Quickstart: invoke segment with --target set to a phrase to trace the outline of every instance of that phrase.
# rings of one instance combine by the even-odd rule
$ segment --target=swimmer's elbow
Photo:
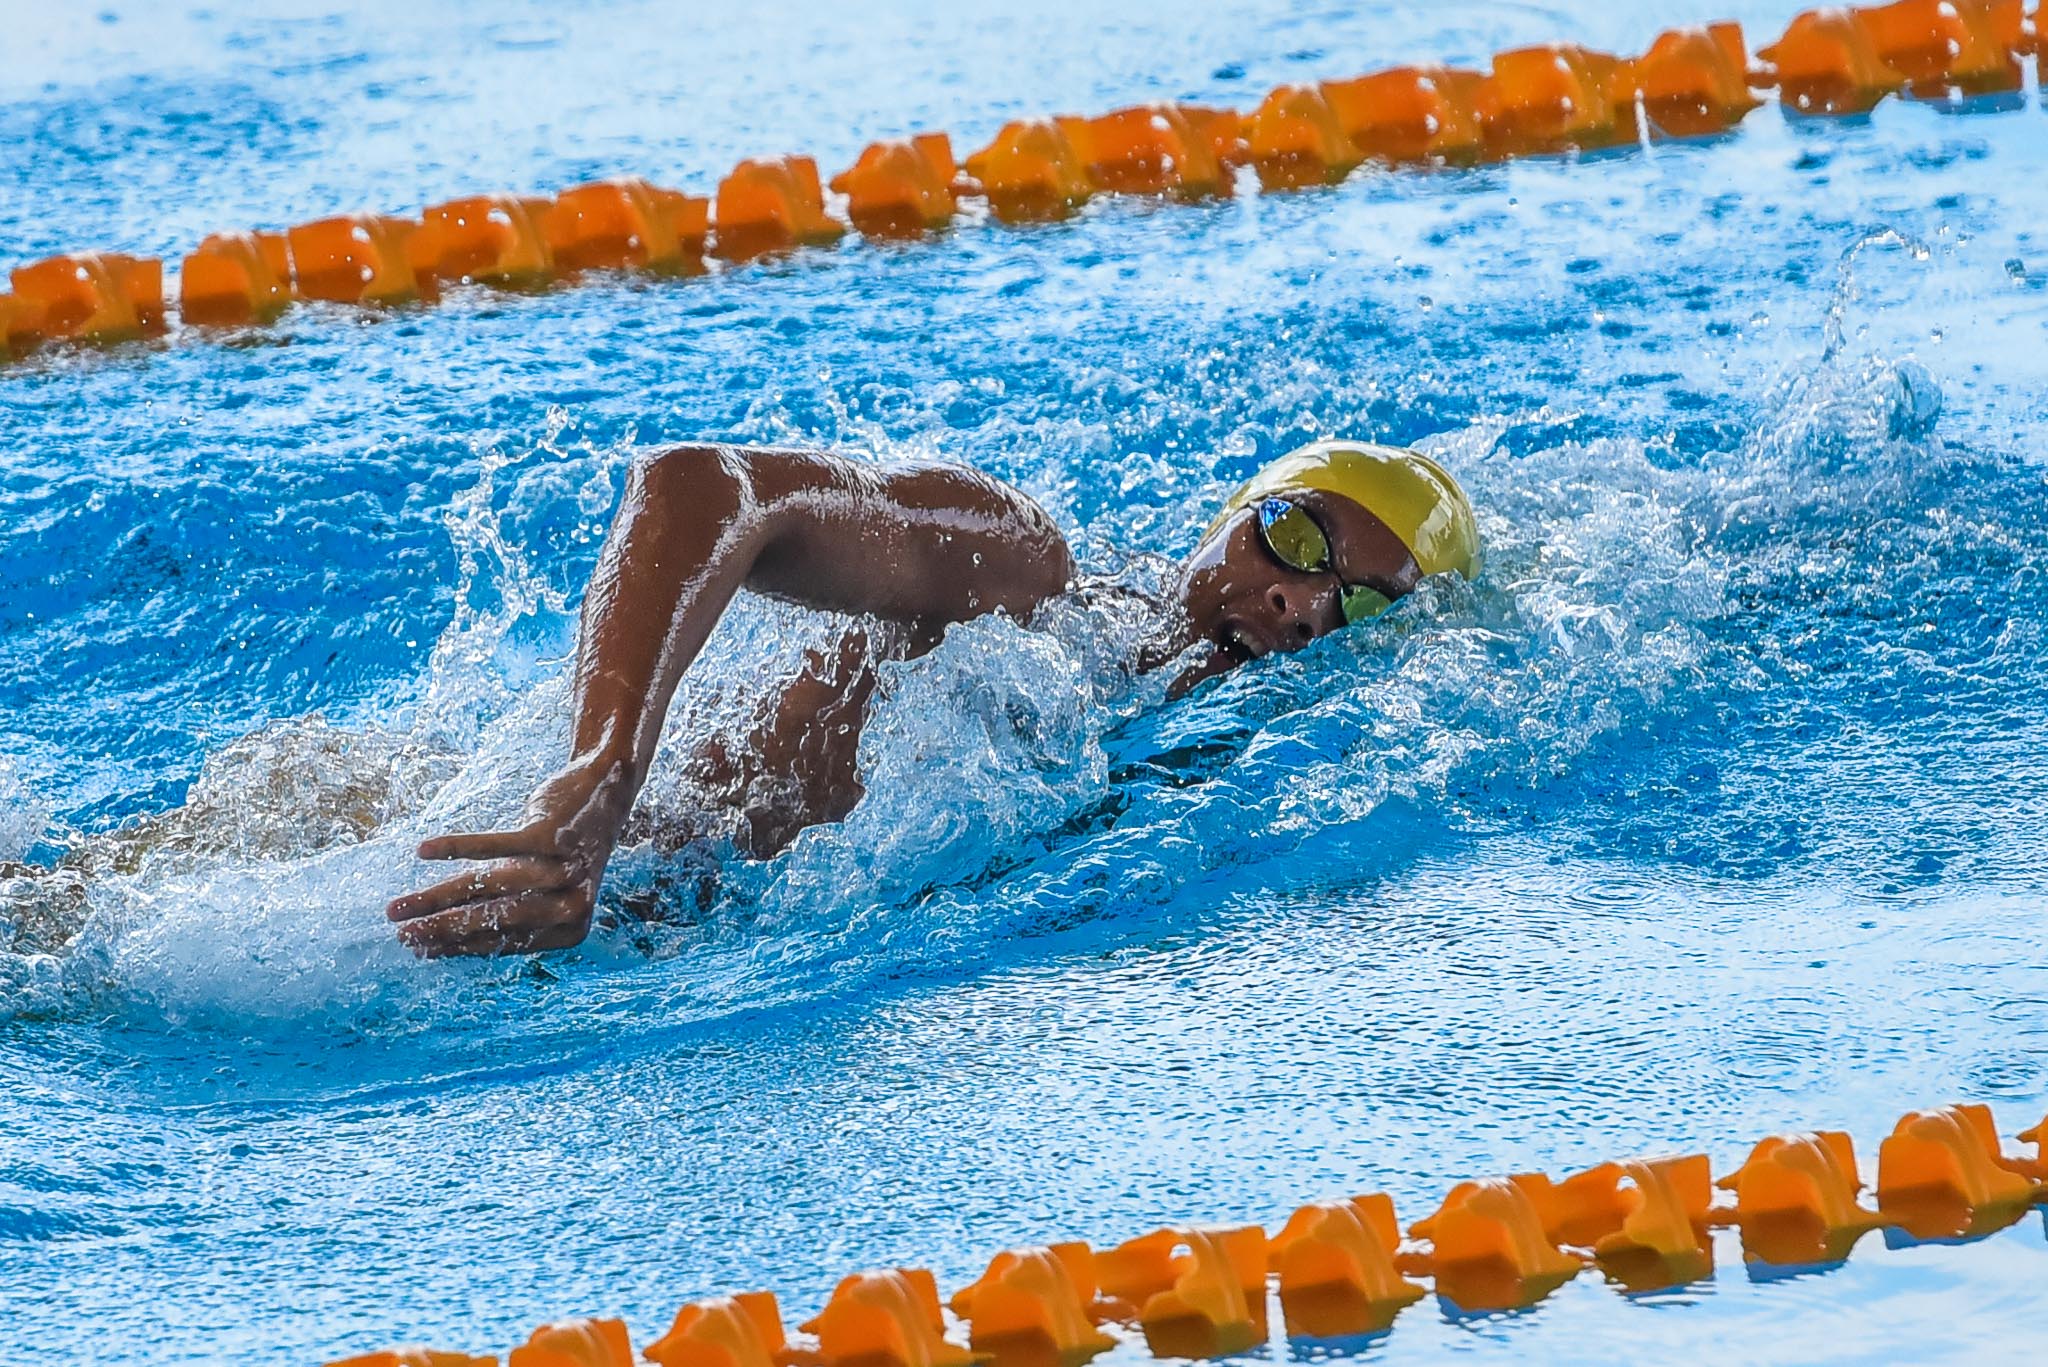
[[[747,477],[744,454],[728,447],[695,444],[669,448],[657,453],[636,457],[631,468],[628,485],[643,487],[654,497],[669,498],[715,496],[727,490],[737,491]]]
[[[726,529],[755,503],[752,474],[744,452],[718,445],[685,445],[636,458],[629,473],[625,501],[627,512],[643,512],[670,526],[708,525]]]

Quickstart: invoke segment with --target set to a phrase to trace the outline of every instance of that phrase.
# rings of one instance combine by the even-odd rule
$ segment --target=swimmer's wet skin
[[[999,612],[1020,619],[1073,586],[1077,569],[1066,540],[1046,512],[1018,490],[963,466],[882,466],[815,451],[685,446],[637,463],[584,600],[575,670],[573,756],[529,799],[526,825],[507,831],[437,836],[419,846],[420,858],[482,860],[487,865],[394,900],[387,909],[402,941],[425,956],[544,951],[585,939],[606,865],[649,768],[675,688],[739,589],[871,622],[843,639],[836,661],[814,656],[753,739],[753,766],[776,765],[791,797],[784,810],[746,813],[750,852],[769,855],[806,826],[843,817],[862,793],[854,761],[878,662],[916,657],[937,645],[948,625]],[[1323,441],[1279,458],[1233,494],[1188,557],[1136,666],[1148,670],[1190,660],[1169,686],[1172,696],[1265,654],[1291,651],[1380,610],[1434,573],[1477,574],[1480,548],[1469,501],[1452,477],[1426,456],[1373,444]],[[699,755],[711,772],[731,778],[744,763],[709,745]]]

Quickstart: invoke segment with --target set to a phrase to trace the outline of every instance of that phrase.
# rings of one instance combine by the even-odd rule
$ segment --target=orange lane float
[[[1724,131],[1737,123],[1761,103],[1748,86],[1749,57],[1740,25],[1725,22],[1661,33],[1635,65],[1637,86],[1646,124],[1652,136],[1695,136]]]
[[[1915,94],[1980,94],[2020,89],[2021,73],[2016,53],[2023,40],[2021,0],[1899,0],[1891,4],[1852,11],[1882,60],[1906,79]]]
[[[1711,1275],[1713,1267],[1707,1224],[1712,1203],[1711,1165],[1704,1154],[1605,1163],[1555,1185],[1538,1176],[1513,1179],[1532,1197],[1552,1241],[1590,1247],[1602,1272],[1631,1290],[1644,1290],[1679,1285]]]
[[[816,162],[806,155],[743,161],[717,187],[713,249],[718,256],[736,261],[804,246],[833,242],[844,234],[844,226],[826,213]]]
[[[1716,1220],[1740,1224],[1746,1253],[1759,1261],[1781,1264],[1828,1263],[1845,1258],[1858,1239],[1884,1222],[1880,1215],[1860,1205],[1856,1197],[1861,1188],[1851,1139],[1844,1133],[1831,1131],[1773,1136],[1758,1142],[1742,1167],[1715,1184],[1736,1194],[1734,1211],[1716,1210]]]
[[[2044,1182],[2048,1182],[2048,1119],[2044,1119],[2041,1123],[2030,1129],[2019,1132],[2018,1139],[2036,1146],[2037,1156],[2033,1159],[2013,1156],[2002,1159],[2005,1165],[2022,1175]]]
[[[525,1345],[512,1349],[505,1367],[635,1367],[635,1358],[625,1326],[617,1319],[588,1318],[552,1323],[535,1330]]]
[[[8,329],[10,342],[22,349],[43,341],[119,342],[162,330],[162,266],[160,260],[100,252],[54,256],[11,271],[14,303]]]
[[[543,239],[559,270],[620,269],[690,270],[700,268],[708,233],[708,201],[632,177],[586,183],[562,192],[538,216]]]
[[[187,324],[236,326],[268,322],[289,306],[291,274],[286,237],[276,233],[227,232],[210,235],[182,261],[179,272],[180,318]]]
[[[667,1334],[644,1349],[644,1357],[658,1367],[777,1367],[777,1359],[786,1346],[786,1336],[778,1302],[772,1293],[758,1292],[702,1300],[686,1304],[676,1316]]]
[[[1786,107],[1814,115],[1862,112],[1903,87],[1916,97],[1945,98],[2018,89],[2018,54],[2037,49],[2048,24],[2048,0],[2036,6],[2030,28],[2022,0],[1899,0],[1865,9],[1819,8],[1796,16],[1751,71],[1740,26],[1724,22],[1664,33],[1635,61],[1565,44],[1499,53],[1489,75],[1427,65],[1273,91],[1252,115],[1180,104],[1146,104],[1101,115],[1011,122],[955,176],[950,145],[941,134],[873,146],[834,182],[864,234],[912,236],[950,221],[958,195],[982,194],[999,221],[1058,218],[1099,191],[1200,197],[1230,192],[1234,168],[1250,161],[1269,190],[1339,179],[1361,160],[1444,165],[1617,145],[1633,138],[1638,105],[1651,136],[1690,136],[1732,128],[1757,102],[1750,89],[1775,84]],[[195,325],[267,322],[288,297],[383,305],[436,297],[439,281],[464,279],[516,286],[587,268],[699,269],[712,230],[710,202],[629,178],[573,187],[550,201],[504,195],[473,196],[428,208],[421,221],[365,213],[328,219],[269,235],[215,234],[186,256],[180,274],[180,313]],[[23,267],[32,283],[0,298],[0,358],[12,358],[51,340],[110,341],[162,328],[162,264],[100,252]],[[731,261],[840,237],[809,157],[743,162],[718,188],[716,252]]]
[[[1004,223],[1061,218],[1093,195],[1095,187],[1062,121],[1047,119],[1015,121],[1004,126],[988,146],[967,157],[964,168],[976,192],[985,197],[993,214]]]
[[[0,294],[0,361],[31,350],[36,342],[36,330],[41,318],[42,309],[31,301],[20,299],[11,294]]]
[[[1064,117],[1058,121],[1078,154],[1091,182],[1104,191],[1136,194],[1172,194],[1192,198],[1221,194],[1229,191],[1229,169],[1243,160],[1241,120],[1233,111],[1163,103],[1126,108],[1095,118]]]
[[[1545,1231],[1539,1210],[1522,1185],[1506,1177],[1464,1182],[1453,1188],[1436,1214],[1411,1226],[1410,1234],[1430,1242],[1426,1256],[1409,1258],[1409,1270],[1426,1270],[1434,1277],[1439,1294],[1465,1310],[1496,1310],[1532,1305],[1581,1272],[1587,1260],[1556,1245]]]
[[[1352,79],[1322,82],[1320,88],[1337,119],[1361,156],[1393,164],[1430,163],[1464,164],[1484,156],[1485,138],[1477,105],[1486,79],[1481,73],[1437,66],[1401,67]]]
[[[384,215],[356,214],[329,218],[291,228],[287,233],[292,266],[294,294],[299,298],[351,304],[394,305],[434,296],[433,281],[419,279],[413,268],[408,244],[420,225],[410,220]]]
[[[1878,1212],[1863,1208],[1853,1145],[1838,1132],[1777,1135],[1757,1143],[1742,1166],[1713,1184],[1704,1154],[1603,1163],[1558,1181],[1537,1173],[1461,1183],[1434,1215],[1410,1227],[1419,1244],[1399,1245],[1392,1202],[1381,1194],[1304,1205],[1269,1242],[1260,1227],[1162,1229],[1096,1254],[1080,1242],[1002,1252],[950,1305],[969,1328],[971,1349],[950,1341],[932,1274],[909,1268],[848,1277],[803,1332],[816,1335],[816,1348],[789,1345],[775,1296],[757,1293],[692,1302],[644,1355],[656,1367],[967,1367],[986,1356],[998,1367],[1074,1367],[1116,1344],[1095,1326],[1103,1319],[1135,1320],[1159,1357],[1203,1357],[1242,1351],[1264,1336],[1269,1270],[1276,1281],[1289,1333],[1309,1338],[1381,1331],[1425,1292],[1402,1276],[1433,1276],[1439,1296],[1465,1310],[1500,1310],[1532,1305],[1592,1262],[1627,1291],[1674,1286],[1713,1274],[1708,1227],[1739,1224],[1747,1256],[1771,1263],[1837,1262],[1873,1226],[1895,1226],[1914,1236],[1970,1240],[1986,1235],[2048,1197],[2048,1120],[2018,1136],[2041,1151],[2034,1157],[2003,1153],[1989,1108],[1958,1104],[1906,1114],[1879,1149]],[[632,1367],[626,1328],[616,1320],[578,1320],[544,1326],[511,1354],[506,1367]],[[331,1367],[495,1367],[495,1358],[403,1348],[334,1361]],[[1927,1226],[1920,1208],[1925,1202],[1964,1208],[1968,1219]],[[1714,1205],[1713,1185],[1733,1192],[1733,1200]]]
[[[1634,64],[1629,60],[1571,45],[1555,44],[1501,52],[1493,59],[1492,74],[1481,95],[1480,110],[1489,143],[1498,155],[1528,155],[1607,147],[1636,140]]]
[[[1277,1275],[1284,1319],[1290,1334],[1311,1337],[1349,1336],[1387,1329],[1400,1311],[1426,1294],[1423,1288],[1401,1277],[1394,1260],[1400,1237],[1391,1198],[1377,1193],[1347,1200],[1312,1203],[1296,1210],[1270,1245],[1270,1266]]]
[[[1070,1367],[1114,1346],[1116,1341],[1096,1328],[1091,1313],[1097,1290],[1094,1255],[1086,1243],[1070,1242],[1041,1247],[1014,1249],[998,1254],[979,1280],[953,1295],[950,1308],[969,1323],[971,1349],[994,1356],[998,1361]]]
[[[1243,124],[1247,153],[1265,190],[1282,190],[1339,181],[1364,159],[1321,90],[1313,85],[1292,85],[1275,88]]]
[[[2012,1223],[2043,1190],[2042,1185],[2015,1170],[2004,1157],[1989,1108],[1979,1105],[1955,1105],[1905,1114],[1880,1146],[1877,1197],[1882,1215],[1916,1235],[1928,1237],[1984,1232]]]
[[[849,221],[865,236],[883,238],[910,238],[947,225],[957,211],[953,185],[957,170],[949,137],[945,133],[921,134],[906,141],[877,142],[864,150],[853,167],[832,178],[830,189],[847,196]]]
[[[945,1339],[943,1316],[933,1275],[925,1269],[899,1269],[856,1274],[841,1280],[821,1314],[800,1327],[818,1338],[818,1355],[826,1367],[858,1364],[862,1367],[971,1367],[976,1354]]]
[[[1554,1245],[1590,1246],[1597,1238],[1620,1227],[1630,1208],[1630,1193],[1621,1185],[1622,1165],[1609,1161],[1556,1182],[1543,1173],[1515,1174],[1508,1179],[1528,1197],[1536,1212],[1546,1238]]]
[[[161,333],[165,326],[165,310],[163,292],[163,268],[160,258],[139,257],[116,253],[101,253],[102,259],[110,263],[115,273],[118,285],[134,312],[139,327],[147,334]]]
[[[1096,1270],[1102,1292],[1133,1307],[1151,1352],[1161,1357],[1211,1357],[1242,1351],[1258,1341],[1264,1328],[1267,1249],[1265,1233],[1257,1226],[1219,1229],[1169,1228],[1133,1239],[1097,1255]]]
[[[1854,10],[1833,8],[1805,12],[1795,16],[1778,42],[1759,50],[1758,57],[1772,69],[1782,104],[1804,114],[1844,114],[1866,112],[1903,85],[1903,77],[1879,55],[1870,32]]]
[[[552,277],[556,263],[541,223],[552,202],[543,198],[496,194],[461,198],[428,207],[421,214],[421,229],[411,238],[410,255],[417,274],[449,282],[469,281],[502,286],[531,285]]]

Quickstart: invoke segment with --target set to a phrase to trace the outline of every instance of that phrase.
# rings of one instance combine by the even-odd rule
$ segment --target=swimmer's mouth
[[[1266,647],[1237,622],[1226,622],[1219,633],[1217,643],[1225,655],[1235,664],[1248,663],[1261,657],[1268,652]]]

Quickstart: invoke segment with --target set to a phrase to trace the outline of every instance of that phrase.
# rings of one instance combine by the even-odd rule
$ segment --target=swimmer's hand
[[[528,803],[528,823],[519,829],[495,832],[445,835],[426,840],[417,848],[420,859],[488,861],[489,867],[463,873],[392,901],[386,909],[401,941],[423,957],[528,953],[572,946],[586,939],[600,882],[635,792],[627,760],[573,763],[539,788]]]

